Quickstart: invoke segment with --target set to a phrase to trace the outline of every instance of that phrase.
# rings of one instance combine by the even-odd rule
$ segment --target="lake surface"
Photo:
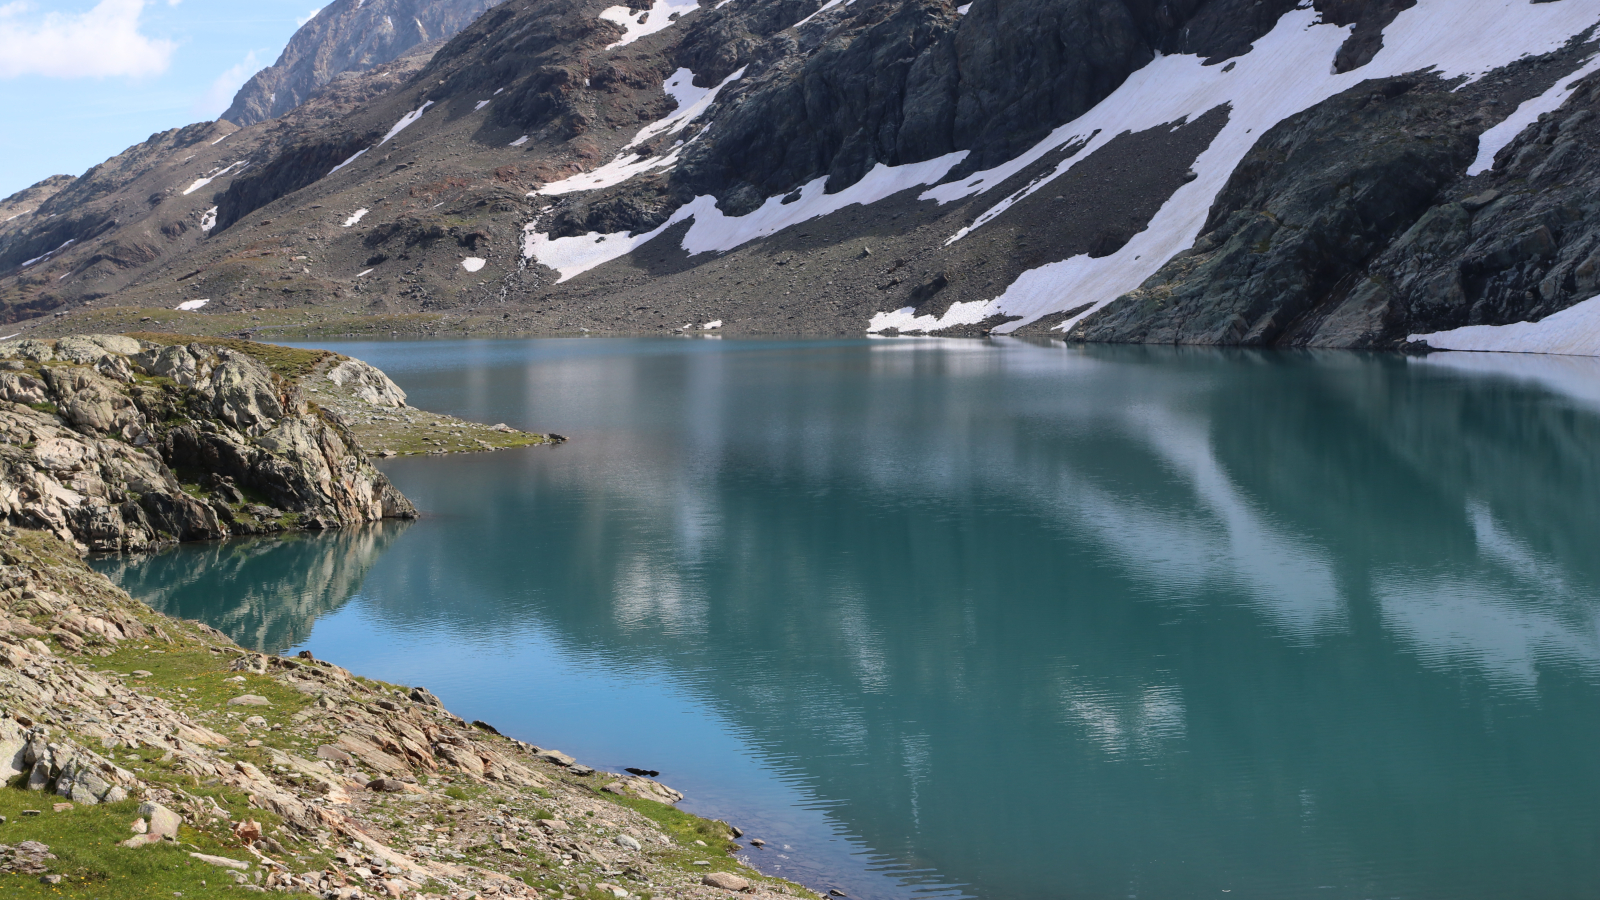
[[[429,687],[457,713],[604,768],[646,767],[689,795],[684,808],[731,821],[770,843],[749,857],[764,870],[868,900],[926,895],[1021,900],[1069,898],[1574,898],[1600,896],[1600,363],[1579,359],[1453,354],[1429,357],[1051,347],[1015,341],[590,340],[326,344],[387,369],[419,407],[570,436],[565,446],[383,464],[426,517],[335,534],[202,546],[96,563],[157,609],[210,622],[251,647],[312,652],[374,677]]]

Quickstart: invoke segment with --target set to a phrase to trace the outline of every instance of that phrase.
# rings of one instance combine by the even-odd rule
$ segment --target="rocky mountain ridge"
[[[451,38],[492,4],[495,0],[335,0],[318,10],[295,34],[275,63],[252,76],[236,95],[229,108],[219,118],[244,127],[285,114],[315,96],[328,82],[343,74],[365,72],[396,59],[419,47]]]
[[[100,315],[188,304],[198,316],[265,316],[281,323],[332,311],[381,331],[606,332],[1042,333],[1078,340],[1401,348],[1417,335],[1535,320],[1587,302],[1592,235],[1586,130],[1595,103],[1597,0],[1185,0],[1178,2],[863,0],[734,0],[701,6],[677,0],[631,9],[590,0],[508,1],[488,10],[397,86],[251,150],[241,169],[214,162],[211,227],[182,247],[127,266],[106,291],[76,288],[78,262],[128,228],[103,219],[68,246],[37,223],[0,228],[0,265],[35,261],[0,278],[0,297],[13,320],[48,310]],[[22,326],[67,331],[70,321]]]

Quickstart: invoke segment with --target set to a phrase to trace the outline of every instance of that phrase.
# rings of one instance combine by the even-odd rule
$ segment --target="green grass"
[[[188,857],[194,851],[243,860],[252,859],[234,840],[229,844],[214,833],[185,826],[180,830],[178,842],[129,849],[118,844],[132,836],[130,825],[137,817],[138,800],[95,806],[79,806],[57,813],[52,806],[63,798],[10,785],[0,790],[0,813],[9,821],[0,827],[0,843],[14,844],[30,840],[46,844],[58,859],[48,862],[53,873],[64,876],[60,885],[45,884],[38,875],[0,875],[0,896],[8,898],[82,897],[97,900],[146,900],[182,891],[183,898],[236,898],[246,895],[227,870]],[[22,810],[39,810],[41,815],[24,817]],[[261,871],[256,865],[248,875]]]
[[[766,882],[776,885],[785,883],[780,879],[770,878],[747,867],[730,854],[736,849],[731,830],[723,823],[700,818],[669,805],[646,799],[601,793],[601,797],[615,804],[637,812],[654,821],[675,843],[671,848],[651,848],[651,853],[660,863],[688,872],[699,874],[722,871],[732,872],[753,882]],[[706,847],[695,845],[695,840],[705,841]],[[696,865],[700,861],[710,865]]]
[[[153,673],[146,679],[126,679],[144,692],[173,699],[199,722],[235,742],[227,748],[233,757],[262,765],[267,759],[266,747],[304,754],[315,746],[309,738],[300,736],[291,723],[294,715],[310,706],[314,698],[260,674],[231,672],[227,667],[236,656],[200,650],[173,649],[159,654],[125,643],[102,661],[103,666],[113,672],[130,672],[139,668]],[[254,728],[247,737],[233,730],[252,714],[282,726],[281,730]],[[244,694],[255,694],[271,701],[271,707],[228,706],[227,701]],[[262,748],[243,747],[245,739],[262,740]],[[243,683],[227,680],[242,675]]]

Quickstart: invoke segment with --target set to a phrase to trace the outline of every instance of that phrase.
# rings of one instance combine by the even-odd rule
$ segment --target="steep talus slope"
[[[1041,332],[1089,340],[1395,347],[1434,328],[1521,321],[1585,300],[1584,144],[1539,130],[1538,112],[1575,119],[1594,99],[1572,84],[1593,70],[1600,0],[1117,0],[831,0],[670,0],[609,7],[604,0],[509,0],[488,10],[404,81],[326,121],[252,150],[248,167],[217,178],[213,229],[178,251],[129,267],[113,293],[63,296],[14,273],[0,279],[13,318],[52,307],[97,314],[185,304],[239,323],[370,319],[373,329],[657,332],[688,327],[753,332],[906,333]],[[1563,148],[1530,199],[1533,156],[1495,153],[1511,144]],[[1461,246],[1447,252],[1412,229],[1424,220]],[[1470,228],[1444,225],[1453,204],[1476,215]],[[1464,202],[1491,189],[1500,204]],[[54,249],[40,231],[29,251]]]
[[[396,59],[415,48],[452,37],[492,5],[496,0],[333,0],[295,33],[274,65],[260,70],[242,87],[221,119],[245,126],[286,114],[315,96],[322,87],[338,75],[349,72],[363,72]]]

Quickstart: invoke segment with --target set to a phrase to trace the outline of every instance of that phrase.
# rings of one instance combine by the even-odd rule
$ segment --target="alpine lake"
[[[394,458],[381,465],[425,516],[335,533],[185,546],[155,555],[99,558],[94,565],[161,612],[204,621],[260,651],[309,651],[365,675],[431,689],[457,714],[604,769],[647,768],[687,795],[683,809],[734,823],[766,844],[743,852],[761,870],[856,898],[1351,900],[1600,897],[1600,360],[1488,354],[1380,355],[1073,346],[1017,340],[540,339],[318,344],[384,368],[420,408],[569,436],[568,444],[480,454]]]

